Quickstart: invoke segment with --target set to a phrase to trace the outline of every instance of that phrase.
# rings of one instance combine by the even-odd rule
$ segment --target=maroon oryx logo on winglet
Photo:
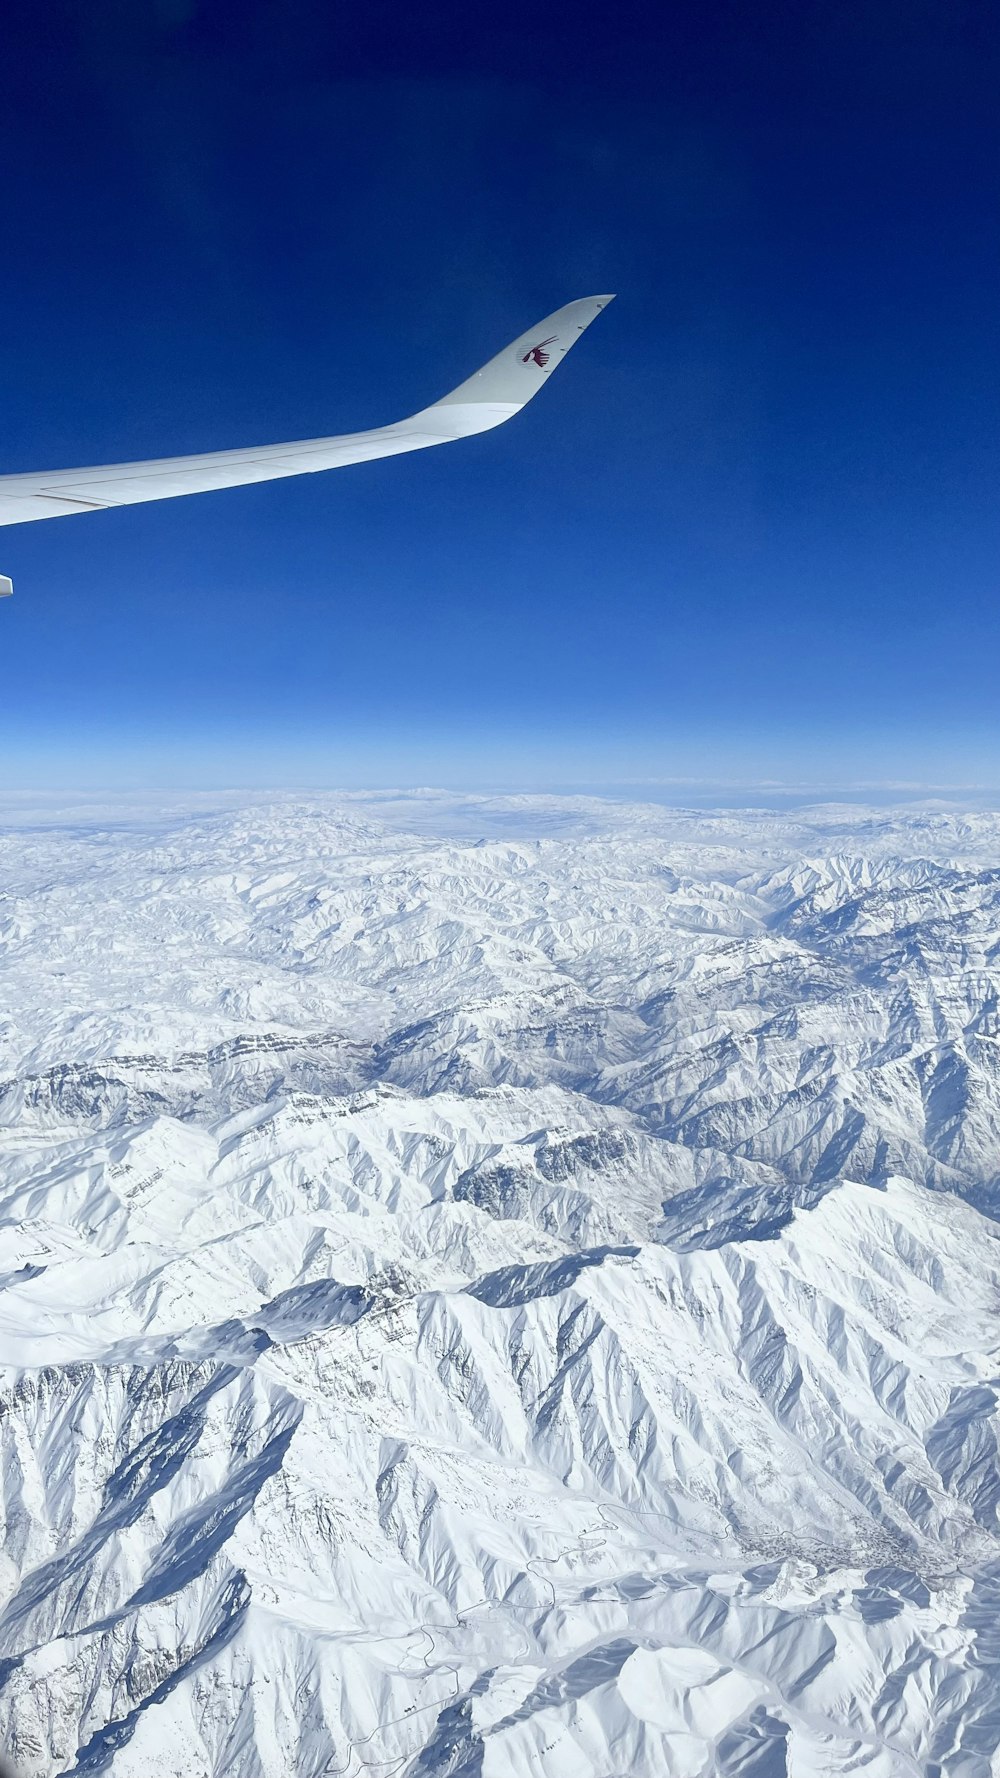
[[[551,336],[533,347],[522,357],[522,363],[526,364],[531,360],[540,368],[545,368],[549,361],[550,353],[545,349],[556,340],[557,336]]]

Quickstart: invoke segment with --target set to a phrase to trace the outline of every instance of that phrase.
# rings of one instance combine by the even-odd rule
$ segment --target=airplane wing
[[[0,476],[0,526],[225,488],[332,468],[421,449],[489,430],[511,418],[536,394],[586,328],[612,298],[600,295],[566,304],[516,340],[452,392],[408,419],[367,431],[281,444],[79,469]],[[12,591],[10,581],[0,576],[0,595]]]

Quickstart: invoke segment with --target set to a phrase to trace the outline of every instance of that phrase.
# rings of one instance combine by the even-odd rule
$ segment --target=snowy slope
[[[702,814],[574,800],[449,798],[281,797],[9,814],[0,839],[0,1437],[5,1522],[0,1557],[0,1739],[21,1778],[91,1773],[172,1778],[684,1778],[913,1774],[981,1778],[1000,1770],[1000,1192],[1000,817],[941,810]]]

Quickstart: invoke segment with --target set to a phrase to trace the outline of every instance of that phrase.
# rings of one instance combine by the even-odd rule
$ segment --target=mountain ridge
[[[987,1778],[1000,1758],[995,1612],[1000,1593],[1000,1229],[993,1219],[1000,1149],[998,816],[925,811],[699,815],[551,799],[419,799],[414,808],[280,796],[156,823],[10,828],[0,837],[0,937],[8,992],[0,1028],[0,1436],[6,1511],[0,1568],[0,1733],[22,1778],[97,1772],[214,1778],[609,1774]]]

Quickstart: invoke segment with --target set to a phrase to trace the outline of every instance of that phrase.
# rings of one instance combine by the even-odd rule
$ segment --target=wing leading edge
[[[407,419],[368,431],[275,445],[63,471],[0,476],[0,525],[10,525],[325,470],[438,445],[490,429],[510,419],[533,398],[580,336],[612,298],[598,295],[565,305],[515,341],[445,397]],[[12,590],[9,580],[0,576],[0,596]]]

